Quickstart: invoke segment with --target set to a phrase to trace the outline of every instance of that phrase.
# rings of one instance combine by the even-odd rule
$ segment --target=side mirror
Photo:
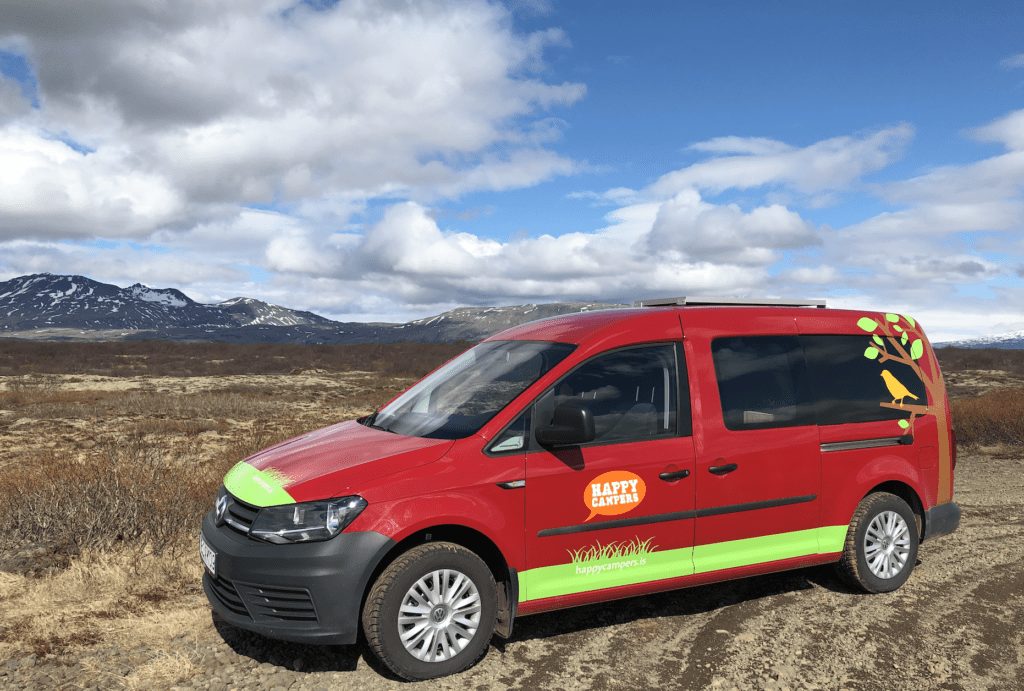
[[[538,425],[535,434],[538,443],[544,447],[551,447],[574,446],[592,441],[596,437],[595,425],[593,415],[589,409],[574,401],[567,401],[557,406],[554,411],[551,423],[547,425]]]

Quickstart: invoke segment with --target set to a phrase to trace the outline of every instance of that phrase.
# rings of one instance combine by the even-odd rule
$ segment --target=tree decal
[[[871,336],[863,355],[868,359],[875,360],[881,365],[880,376],[891,397],[878,403],[881,407],[906,412],[909,417],[896,421],[903,434],[911,434],[918,416],[933,415],[936,419],[938,427],[939,480],[938,503],[951,500],[951,457],[949,439],[947,433],[949,418],[943,381],[938,363],[924,357],[926,340],[915,320],[908,316],[887,312],[881,319],[863,315],[857,322],[857,327]],[[927,400],[908,404],[907,399],[918,401],[917,397],[883,365],[890,360],[908,366],[926,388]]]

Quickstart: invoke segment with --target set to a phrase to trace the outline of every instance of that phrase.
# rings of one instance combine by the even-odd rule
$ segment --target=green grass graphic
[[[622,541],[614,541],[604,545],[598,541],[593,545],[576,549],[567,550],[571,558],[571,563],[575,565],[610,559],[629,559],[646,556],[657,549],[657,545],[652,545],[653,537],[645,540],[636,537],[630,540]]]

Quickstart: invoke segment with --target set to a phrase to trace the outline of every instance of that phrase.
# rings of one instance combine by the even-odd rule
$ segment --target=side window
[[[575,400],[586,406],[594,416],[596,431],[595,443],[606,443],[641,440],[677,434],[678,380],[676,362],[676,349],[673,344],[639,347],[616,351],[596,357],[569,374],[555,385],[536,405],[538,419],[549,416],[562,401]]]
[[[721,337],[712,341],[712,354],[722,407],[725,426],[731,430],[742,430],[814,424],[813,411],[809,401],[805,362],[800,342],[797,336]]]
[[[801,336],[814,393],[816,416],[819,424],[823,425],[890,420],[905,418],[907,413],[880,407],[879,402],[889,402],[892,398],[880,373],[885,369],[923,403],[927,402],[926,388],[910,367],[904,364],[890,361],[881,366],[876,361],[865,358],[863,354],[868,342],[864,336],[828,335]]]
[[[488,448],[489,452],[493,454],[506,453],[525,450],[528,445],[528,438],[530,427],[530,407],[518,416],[504,431],[499,434]]]

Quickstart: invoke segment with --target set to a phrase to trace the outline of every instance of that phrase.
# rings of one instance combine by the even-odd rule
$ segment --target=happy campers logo
[[[645,481],[636,474],[628,471],[610,471],[595,477],[584,490],[583,499],[590,513],[585,522],[590,520],[597,515],[613,516],[628,512],[635,508],[643,501],[646,491]]]

